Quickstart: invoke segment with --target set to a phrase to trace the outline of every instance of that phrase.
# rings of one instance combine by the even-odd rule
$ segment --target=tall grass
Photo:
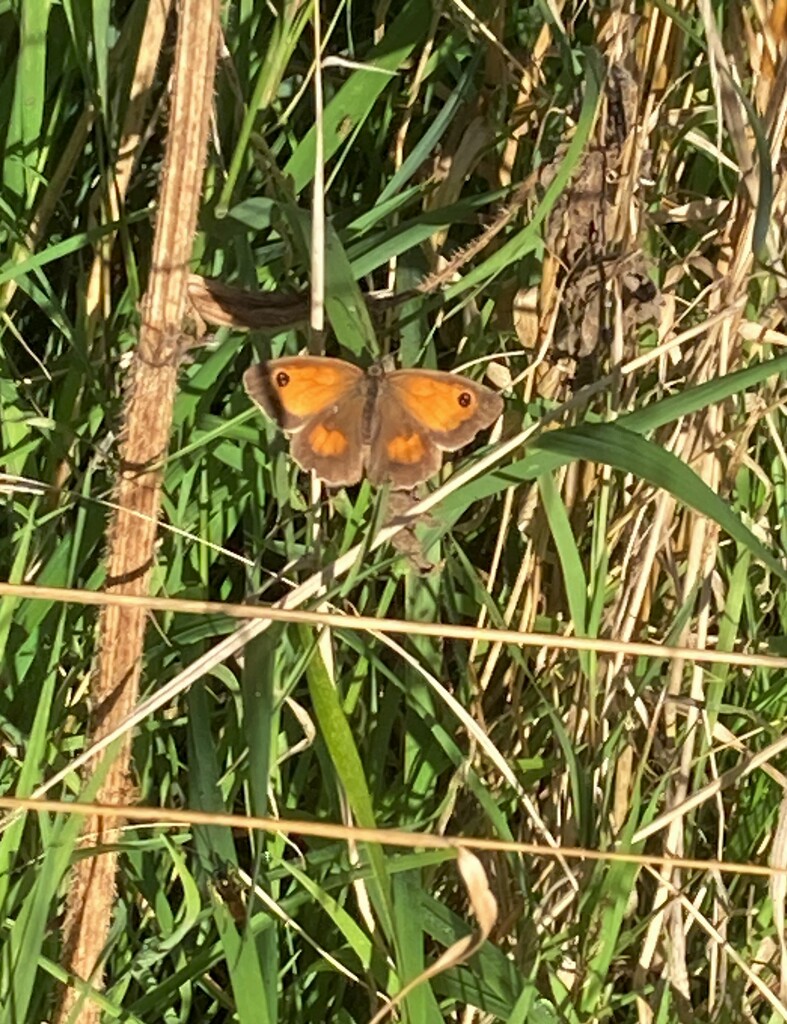
[[[672,870],[501,853],[482,857],[499,916],[479,952],[415,987],[398,1011],[407,1022],[761,1021],[787,1019],[782,882],[715,870],[714,861],[784,864],[784,778],[769,760],[744,774],[749,758],[780,739],[787,702],[784,668],[624,654],[625,640],[784,655],[785,425],[783,406],[784,76],[781,24],[763,27],[753,5],[650,6],[635,17],[596,3],[565,8],[519,3],[473,13],[412,0],[379,6],[324,5],[325,75],[328,351],[365,364],[392,352],[402,365],[462,367],[507,389],[503,438],[536,426],[530,443],[452,491],[396,546],[371,543],[389,513],[369,485],[316,499],[279,434],[252,408],[239,379],[256,357],[299,351],[305,334],[297,328],[254,334],[220,328],[184,363],[168,460],[154,590],[160,596],[219,601],[276,600],[360,543],[350,572],[326,580],[318,606],[346,613],[587,637],[585,651],[424,637],[274,625],[136,728],[134,803],[253,814],[698,858],[708,869]],[[0,4],[2,203],[0,418],[4,512],[0,522],[0,565],[4,581],[100,591],[124,377],[145,285],[167,112],[167,70],[176,23],[170,21],[138,133],[128,134],[146,4]],[[123,830],[115,916],[106,953],[107,990],[85,989],[110,1021],[363,1021],[476,924],[452,853],[237,830],[131,825]],[[243,289],[293,291],[309,286],[310,195],[315,149],[311,9],[297,1],[226,6],[213,145],[192,269]],[[85,745],[96,612],[84,605],[4,596],[0,602],[0,790],[23,797],[74,761]],[[62,974],[58,926],[80,819],[41,813],[16,821],[0,835],[0,1022],[47,1021]],[[151,615],[142,673],[151,695],[236,627],[227,616]],[[520,205],[496,237],[442,288],[365,319],[355,290],[410,289],[483,231],[515,195]],[[73,771],[53,795],[90,799]],[[594,649],[598,637],[622,641],[619,656]],[[446,480],[475,455],[464,451],[448,462]],[[128,170],[126,201],[118,203],[116,181]]]

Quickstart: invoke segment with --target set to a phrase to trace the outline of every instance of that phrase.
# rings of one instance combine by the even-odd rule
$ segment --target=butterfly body
[[[391,483],[395,488],[411,488],[439,471],[443,450],[454,451],[468,443],[482,429],[490,425],[502,412],[502,398],[490,389],[462,376],[436,371],[409,369],[386,372],[378,364],[365,371],[350,363],[334,358],[305,356],[272,360],[252,367],[244,373],[244,385],[250,396],[276,424],[292,436],[291,455],[304,469],[313,470],[330,486],[355,484],[365,473],[373,484]]]

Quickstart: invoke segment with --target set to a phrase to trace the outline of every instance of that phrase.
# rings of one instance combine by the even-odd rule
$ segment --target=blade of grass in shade
[[[722,401],[777,374],[787,372],[787,356],[782,356],[715,379],[676,395],[653,402],[645,408],[621,416],[615,421],[616,425],[637,433],[643,433],[704,409],[710,404]],[[535,479],[544,473],[551,472],[573,460],[574,456],[566,457],[547,450],[547,445],[541,443],[545,434],[528,443],[528,453],[524,458],[472,481],[468,491],[462,488],[450,495],[441,507],[445,513],[449,511],[456,518],[473,502],[496,493],[508,486],[522,480]],[[550,436],[560,435],[561,430],[550,432]]]
[[[404,746],[402,767],[406,786],[414,801],[418,803],[430,800],[438,784],[431,758],[425,755],[422,738],[415,723],[409,724],[415,715],[420,725],[425,715],[430,719],[440,720],[435,710],[435,697],[416,666],[405,663],[400,668],[402,687],[408,698],[405,714]],[[438,622],[441,614],[440,594],[443,587],[443,571],[439,568],[441,547],[437,544],[431,546],[427,556],[435,562],[435,568],[426,578],[409,571],[404,578],[404,613],[406,620],[414,622]],[[443,652],[431,638],[414,635],[408,638],[408,646],[416,653],[419,662],[433,675],[440,677],[442,672]]]
[[[315,882],[308,872],[302,870],[293,862],[287,862],[283,865],[285,871],[292,876],[315,903],[319,906],[333,926],[337,929],[353,953],[364,972],[372,970],[374,954],[374,944],[367,934],[358,924],[354,916],[348,912],[342,904],[332,897],[326,889]]]
[[[7,197],[12,195],[23,203],[17,206],[17,213],[24,208],[24,201],[31,202],[41,181],[37,171],[40,159],[40,149],[44,135],[42,131],[46,88],[48,26],[51,7],[50,0],[21,4],[13,96],[8,116],[4,150],[6,155],[3,167],[4,190]]]
[[[271,776],[271,766],[275,754],[277,739],[282,733],[281,709],[282,687],[276,683],[277,664],[276,651],[284,630],[277,626],[246,644],[241,684],[243,704],[242,734],[248,749],[248,803],[252,814],[264,816],[270,812],[268,798],[275,784]],[[279,996],[276,981],[279,973],[280,933],[278,927],[272,927],[257,935],[256,940],[259,961],[263,968],[263,981],[266,985],[268,1006],[275,1009]],[[264,859],[269,856],[283,861],[284,840],[262,833],[256,833],[251,840],[253,852],[253,874],[255,878],[262,871]],[[279,893],[275,883],[270,883],[270,896],[279,899]],[[250,910],[260,905],[251,894],[248,904]]]
[[[25,581],[25,575],[31,547],[35,533],[37,519],[38,499],[34,499],[27,514],[27,522],[16,531],[14,559],[8,576],[8,583],[19,584]],[[20,602],[15,598],[5,597],[0,600],[0,665],[4,662],[7,653],[6,649],[16,609]],[[52,605],[47,603],[46,612]]]
[[[562,1024],[585,1024],[585,1018],[577,1015],[571,1003],[572,994],[567,988],[562,976],[561,965],[557,963],[547,975],[547,983],[553,996],[554,1003],[560,1008],[561,1014],[565,1012],[565,1021],[561,1015],[559,1019]]]
[[[80,61],[80,70],[90,94],[92,104],[101,111],[101,115],[107,125],[110,124],[108,77],[108,59],[109,53],[108,36],[110,9],[108,4],[99,0],[92,0],[88,4],[77,0],[67,0],[62,6],[64,15],[67,20],[72,42],[72,53],[79,55],[91,54],[92,60]]]
[[[326,669],[311,631],[302,627],[298,631],[305,648],[312,651],[306,669],[309,692],[322,737],[345,792],[357,824],[363,827],[376,828],[373,805],[362,762],[355,740],[338,698],[336,687]],[[389,938],[393,936],[390,897],[390,886],[383,852],[377,844],[368,844],[365,848],[374,873],[373,883],[370,890],[383,926]]]
[[[507,269],[530,252],[535,251],[543,245],[541,226],[568,185],[579,166],[594,123],[600,98],[601,70],[596,55],[589,55],[587,66],[588,73],[584,81],[583,103],[575,132],[554,178],[550,183],[527,226],[462,277],[460,281],[444,290],[446,302],[471,288],[475,288],[487,283],[497,274]]]
[[[62,985],[73,985],[77,991],[84,994],[85,1000],[98,1007],[104,1015],[102,1021],[110,1022],[122,1020],[124,1024],[146,1024],[145,1020],[120,1005],[118,1001],[110,995],[110,989],[100,991],[88,983],[81,982],[70,976],[62,967],[42,954],[39,959],[39,963],[43,971],[47,972],[54,981]],[[65,1024],[74,1024],[81,1004],[74,1011],[70,1020]],[[49,1016],[43,1017],[39,1015],[34,1020],[49,1020]],[[6,1024],[5,1018],[0,1019]]]
[[[434,990],[441,998],[447,996],[458,1000],[463,1006],[469,1003],[486,1013],[491,1013],[503,1018],[509,1013],[525,982],[517,965],[491,942],[486,942],[472,958],[472,970],[463,966],[456,967],[436,977],[432,982]],[[419,902],[413,906],[412,913],[419,916],[424,933],[428,935],[442,948],[446,948],[467,935],[472,930],[467,920],[459,916],[446,904],[422,892]]]
[[[61,587],[70,585],[67,570],[72,552],[72,546],[69,538],[59,544],[47,561],[36,574],[35,581],[37,585]],[[34,637],[49,615],[53,613],[54,603],[45,601],[21,602],[16,615],[17,624],[24,630],[25,639],[20,647],[20,654],[29,646],[29,637]],[[38,519],[36,527],[41,529],[41,523]],[[34,650],[36,645],[30,645]]]
[[[588,966],[579,1006],[581,1020],[596,1019],[604,1015],[609,1004],[610,969],[613,961],[620,951],[620,934],[626,918],[639,869],[638,865],[620,862],[609,864],[598,864],[594,871],[595,878],[586,890],[587,902],[592,909],[584,933],[589,937],[582,958]]]
[[[254,935],[247,927],[240,932],[228,908],[221,901],[214,904],[214,918],[223,948],[226,966],[230,976],[238,1024],[273,1024],[278,1018],[270,1009],[262,972],[270,971],[272,983],[277,978],[277,965],[260,963]]]
[[[597,834],[596,815],[593,802],[593,785],[591,777],[583,769],[574,741],[573,734],[569,732],[564,722],[549,700],[544,700],[542,717],[548,719],[550,728],[565,760],[565,769],[568,779],[575,826],[579,845],[595,846],[597,842]]]
[[[326,163],[338,151],[350,133],[366,120],[383,90],[392,88],[398,79],[384,72],[395,72],[411,55],[415,47],[423,40],[432,17],[431,6],[420,0],[410,0],[387,30],[378,45],[366,56],[364,63],[370,65],[370,70],[356,70],[326,106],[324,113],[324,156]],[[296,195],[312,180],[314,172],[316,131],[313,127],[305,136],[284,168],[283,174],[292,178]]]
[[[340,239],[330,223],[326,220],[325,229],[325,308],[331,324],[341,345],[357,357],[363,352],[371,353],[376,359],[379,353],[378,342],[365,301]],[[308,251],[311,241],[312,217],[293,205],[286,205],[286,209],[290,223],[304,252]]]
[[[592,524],[590,528],[591,538],[587,572],[586,636],[599,636],[609,592],[607,584],[609,577],[609,527],[610,511],[614,490],[610,483],[611,474],[601,474],[600,479],[601,485],[593,496]],[[594,650],[588,651],[587,664],[580,654],[580,664],[587,674],[589,690],[588,705],[590,716],[591,744],[597,741],[597,716],[601,707],[599,686],[598,659]],[[584,528],[580,525],[577,529],[581,535]]]
[[[69,611],[66,607],[61,607],[57,626],[53,634],[48,633],[47,646],[49,650],[48,666],[41,685],[30,691],[36,701],[35,711],[32,725],[24,747],[24,756],[14,794],[19,798],[29,796],[42,780],[42,767],[46,762],[45,757],[50,738],[49,732],[51,712],[54,706],[53,700],[64,655],[63,642]],[[0,912],[6,913],[8,909],[5,904],[25,825],[25,816],[21,816],[10,824],[0,838]]]
[[[425,955],[425,945],[431,948],[431,942],[424,933],[419,915],[412,912],[414,907],[420,903],[422,893],[421,872],[416,870],[407,872],[397,872],[393,877],[393,905],[398,941],[397,947],[401,958],[399,966],[403,984],[421,974],[428,965]],[[403,1005],[407,1019],[424,1024],[441,1024],[444,1018],[429,981],[417,986],[406,998]]]
[[[776,375],[787,373],[787,355],[762,361],[738,371],[723,375],[699,385],[687,387],[684,391],[651,403],[645,407],[619,417],[616,422],[634,432],[643,433],[676,421],[681,417],[690,415],[742,392]]]
[[[15,1024],[32,1019],[28,1014],[38,972],[38,959],[41,954],[63,878],[70,865],[74,847],[83,827],[85,815],[74,813],[56,817],[52,826],[45,815],[41,816],[42,831],[47,833],[43,855],[35,873],[33,885],[18,908],[0,946],[0,1007],[11,1013],[0,1019]],[[80,802],[90,802],[94,797],[116,751],[110,746],[94,776],[79,795]]]
[[[466,750],[455,738],[454,715],[443,725],[435,708],[436,698],[422,686],[415,692],[410,684],[410,678],[400,670],[393,672],[372,657],[371,663],[386,683],[380,705],[377,711],[373,735],[368,745],[367,769],[370,776],[380,779],[385,777],[392,734],[397,727],[403,701],[412,706],[412,714],[408,713],[408,721],[421,750],[421,757],[425,761],[443,764],[447,762],[463,773],[466,784],[489,815],[499,835],[513,838],[504,819],[495,813],[495,808],[481,780],[472,767],[468,767]],[[355,636],[348,634],[344,641],[352,648],[362,653]],[[380,615],[385,614],[385,606],[377,610]],[[408,803],[412,793],[408,785]],[[429,794],[430,802],[434,797],[434,791]]]
[[[181,387],[177,396],[172,426],[176,429],[187,424],[190,428],[198,421],[204,426],[205,414],[210,411],[211,403],[217,400],[215,382],[223,382],[234,376],[234,363],[248,342],[247,336],[219,329],[216,336],[221,343],[215,351],[206,353],[205,358],[184,369],[185,385]],[[193,447],[187,447],[177,452],[170,453],[167,460],[175,461],[177,455],[190,451]],[[222,424],[226,431],[227,423],[223,418],[216,421],[215,431],[220,432]],[[209,433],[203,439],[204,444],[213,434]]]
[[[108,108],[109,98],[109,80],[108,67],[110,18],[112,10],[112,4],[107,0],[92,0],[92,27],[94,48],[93,53],[96,64],[96,89],[98,102],[101,106],[103,116],[107,123],[110,116]]]
[[[31,444],[35,444],[36,436],[30,425],[29,418],[23,411],[24,406],[20,400],[19,387],[13,380],[0,378],[0,452],[2,452],[2,470],[14,475],[23,475],[25,471],[25,463],[29,455],[28,448]]]
[[[674,646],[680,643],[686,629],[696,611],[697,587],[693,587],[677,609],[672,612],[672,618],[667,632],[662,641],[665,646]],[[655,654],[638,662],[637,687],[640,692],[644,692],[652,685],[657,687],[664,674],[664,658],[659,657]]]
[[[372,243],[366,236],[380,224],[379,230],[385,233],[391,230],[397,219],[397,214],[412,206],[416,211],[420,209],[423,195],[423,186],[418,183],[398,193],[386,202],[378,202],[370,209],[362,211],[350,221],[342,231],[351,259],[356,260]],[[362,248],[365,242],[366,248]]]
[[[124,228],[131,224],[149,219],[149,212],[143,214],[128,215],[123,222],[109,222],[92,229],[75,234],[17,262],[12,259],[5,261],[0,267],[0,286],[10,280],[18,279],[24,284],[23,280],[26,274],[71,255],[96,243],[106,236],[115,234],[119,228]]]
[[[752,251],[757,258],[762,259],[767,257],[765,250],[767,235],[773,215],[774,184],[769,142],[762,122],[750,100],[724,65],[720,65],[719,72],[724,78],[726,86],[734,90],[749,119],[749,126],[754,137],[757,155],[756,168],[758,177],[756,191],[757,201],[752,239]]]
[[[282,631],[281,627],[276,626],[251,641],[245,648],[243,673],[241,681],[243,700],[243,726],[249,754],[249,793],[252,814],[263,816],[268,813],[268,787],[271,783],[270,774],[272,753],[281,726],[280,709],[280,696],[276,694],[277,687],[274,682],[277,677],[276,646]]]
[[[177,918],[162,922],[159,917],[159,926],[161,930],[160,943],[163,950],[178,949],[185,940],[188,934],[197,924],[202,908],[202,902],[198,885],[188,866],[186,855],[164,837],[164,842],[171,858],[172,876],[180,885],[180,906]],[[160,901],[154,899],[153,905],[154,909]]]
[[[279,12],[267,34],[269,44],[266,53],[259,63],[257,75],[234,148],[227,178],[217,202],[216,217],[223,217],[226,213],[238,181],[248,159],[249,141],[261,115],[266,114],[275,98],[286,70],[288,62],[312,16],[312,9],[309,4],[301,5],[298,0],[289,0],[284,9]]]
[[[588,578],[589,595],[587,617],[587,624],[588,635],[597,636],[601,625],[608,595],[607,586],[610,567],[609,527],[611,488],[605,479],[594,509],[591,538]]]
[[[214,906],[214,914],[232,984],[234,996],[240,1020],[259,1020],[264,1023],[277,1019],[275,987],[265,985],[265,976],[276,977],[277,969],[271,963],[262,965],[254,939],[246,929],[240,936],[226,907],[218,901]],[[226,811],[221,795],[221,784],[210,726],[211,717],[204,688],[198,685],[189,689],[189,782],[192,794],[191,805],[208,812]],[[194,833],[198,852],[205,865],[238,866],[231,828],[216,826],[195,826]],[[265,944],[270,953],[270,944]],[[250,1016],[255,1011],[258,1017]]]
[[[364,352],[375,358],[379,357],[379,343],[365,302],[354,273],[339,237],[330,222],[326,222],[325,241],[325,257],[326,311],[339,342],[356,356]]]
[[[736,647],[739,636],[743,635],[741,619],[748,591],[751,567],[751,554],[746,548],[737,550],[737,556],[726,589],[723,612],[720,619],[717,649],[731,651]],[[731,673],[731,667],[720,664],[707,666],[707,677],[705,689],[705,708],[710,724],[714,722],[720,708],[724,693],[725,684]]]
[[[587,599],[588,587],[583,566],[565,506],[552,476],[544,475],[538,480],[543,506],[561,564],[563,582],[568,600],[575,632],[579,636],[587,636]],[[590,675],[591,661],[587,655],[591,652],[580,652],[580,660],[586,675]]]
[[[348,256],[351,261],[354,275],[360,279],[386,264],[392,258],[405,255],[439,231],[449,229],[458,222],[473,221],[497,199],[504,198],[507,193],[499,191],[495,193],[489,193],[416,215],[368,236],[348,247]]]
[[[202,987],[205,976],[219,964],[223,970],[221,947],[215,941],[215,937],[211,936],[212,942],[209,948],[191,948],[188,952],[186,962],[179,962],[177,968],[163,972],[161,981],[148,990],[132,1004],[131,1009],[146,1024],[151,1020],[161,1020],[166,1019],[163,1009],[178,1006],[183,998],[183,994]]]
[[[537,979],[542,966],[540,957],[537,956],[531,968],[530,978],[526,980],[513,1008],[505,1020],[505,1024],[561,1024],[561,1018],[554,1007],[540,995]]]
[[[448,129],[454,117],[467,102],[468,93],[475,91],[474,79],[479,62],[480,50],[468,61],[459,79],[442,106],[438,105],[436,115],[397,171],[391,178],[380,195],[378,202],[382,203],[395,196],[422,167],[431,156],[439,140]]]
[[[104,529],[105,525],[104,510],[91,500],[91,496],[97,488],[92,467],[84,473],[80,489],[83,500],[75,502],[76,507],[71,517],[73,539],[71,543],[58,545],[65,548],[69,556],[64,577],[57,585],[66,587],[79,586],[83,578],[83,567],[100,552],[105,541]],[[54,576],[52,558],[46,568],[51,580]],[[96,567],[95,575],[100,574],[103,582],[104,566]],[[44,581],[39,577],[37,581],[40,585]]]
[[[226,812],[227,808],[221,799],[220,778],[216,763],[214,740],[209,727],[211,717],[204,686],[198,685],[190,688],[188,692],[188,712],[189,770],[188,777],[190,806],[208,813]],[[195,843],[202,862],[207,865],[237,864],[231,829],[225,826],[201,826],[194,826]]]

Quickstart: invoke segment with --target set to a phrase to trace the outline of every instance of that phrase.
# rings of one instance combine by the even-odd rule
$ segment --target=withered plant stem
[[[165,155],[149,285],[143,301],[140,334],[127,386],[114,515],[109,528],[107,591],[140,596],[148,592],[155,545],[162,476],[161,464],[168,447],[179,362],[184,346],[183,330],[187,278],[204,170],[218,45],[219,11],[217,0],[181,0]],[[77,861],[71,882],[64,927],[64,967],[100,990],[104,983],[101,959],[108,934],[115,895],[116,853],[110,850],[118,828],[107,829],[97,817],[85,822],[85,832],[99,837],[97,855]],[[94,717],[90,737],[94,741],[112,730],[131,710],[138,698],[146,614],[143,609],[107,606],[100,617],[99,658],[90,689]],[[129,800],[130,735],[110,754],[114,755],[98,792],[99,801],[123,803]],[[59,1023],[97,1024],[101,1015],[98,1006],[72,986],[64,988],[55,1019]]]

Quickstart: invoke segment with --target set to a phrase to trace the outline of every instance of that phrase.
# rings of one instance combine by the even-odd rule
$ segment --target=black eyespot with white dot
[[[459,405],[464,408],[468,408],[472,404],[473,398],[471,393],[467,391],[462,391],[458,396],[457,400]]]
[[[285,371],[281,370],[277,372],[275,378],[275,382],[278,388],[283,389],[289,384],[290,380],[290,375]]]

